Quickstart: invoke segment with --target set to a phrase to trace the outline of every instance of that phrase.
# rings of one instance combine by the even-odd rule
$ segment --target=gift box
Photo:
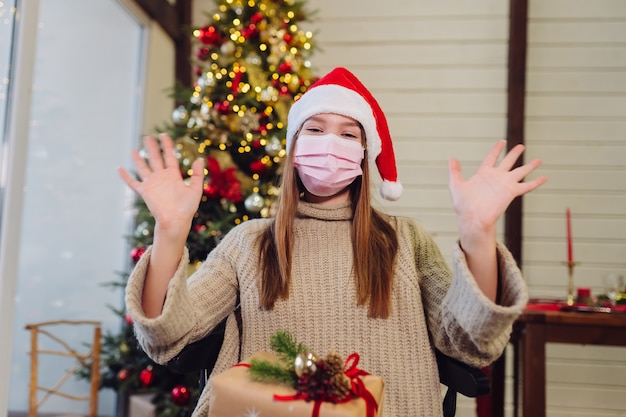
[[[265,352],[259,352],[246,360],[240,365],[235,366],[211,378],[212,394],[210,400],[209,417],[280,417],[284,416],[299,417],[317,416],[322,417],[377,417],[382,415],[382,407],[384,384],[382,378],[372,375],[360,375],[353,378],[354,382],[368,392],[355,398],[349,398],[344,402],[335,404],[328,402],[307,401],[303,399],[296,399],[296,390],[286,385],[253,381],[251,377],[247,366],[253,358],[274,362],[279,360],[276,354]],[[371,401],[376,401],[374,406]]]

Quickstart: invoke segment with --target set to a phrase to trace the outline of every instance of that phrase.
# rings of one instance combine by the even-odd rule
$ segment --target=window
[[[24,184],[15,233],[2,235],[1,248],[16,247],[17,259],[11,259],[14,273],[0,276],[3,291],[7,280],[12,280],[10,295],[1,294],[0,305],[11,296],[11,302],[12,338],[10,361],[2,361],[8,346],[0,347],[0,411],[5,411],[3,382],[8,381],[8,410],[25,411],[27,403],[29,337],[23,326],[28,323],[60,319],[97,319],[113,331],[119,326],[119,319],[106,305],[121,306],[121,293],[104,288],[101,284],[117,280],[117,272],[126,269],[128,257],[124,236],[128,233],[132,213],[128,210],[131,194],[115,172],[115,168],[129,159],[130,150],[137,146],[141,132],[146,26],[130,13],[123,0],[30,0],[26,2],[0,0],[0,72],[3,83],[0,87],[0,122],[3,146],[18,144],[25,147],[22,175],[1,177],[10,185]],[[31,40],[31,62],[10,62],[11,52],[23,40],[12,36],[14,10],[32,6],[30,29],[20,30],[20,37]],[[16,105],[7,94],[13,73],[29,72],[33,73],[29,101]],[[43,413],[68,412],[82,414],[80,407],[89,405],[51,397],[42,408]],[[27,114],[23,136],[7,128],[15,122],[10,115],[14,110]],[[113,415],[113,393],[102,391],[99,415]],[[52,369],[40,369],[40,378],[54,378],[62,373]],[[68,382],[69,391],[89,389],[85,382]],[[62,370],[65,364],[60,361],[56,365]],[[15,27],[29,23],[19,20]],[[6,315],[0,322],[6,328]],[[2,158],[3,173],[7,165]]]

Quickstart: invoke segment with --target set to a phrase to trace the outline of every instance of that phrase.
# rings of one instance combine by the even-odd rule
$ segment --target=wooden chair
[[[454,417],[456,413],[456,407],[457,393],[472,398],[487,395],[490,391],[490,385],[488,377],[479,369],[468,365],[447,356],[438,351],[436,353],[440,382],[447,387],[443,400],[443,417]],[[180,373],[200,372],[200,389],[204,387],[214,365],[222,345],[225,329],[226,320],[224,320],[208,335],[204,338],[187,346],[174,358],[167,365],[168,369]]]
[[[31,332],[29,404],[28,417],[36,417],[38,409],[52,394],[73,400],[89,401],[89,417],[96,417],[98,405],[98,394],[100,379],[101,323],[96,321],[84,321],[61,320],[28,324],[24,327]],[[39,356],[43,354],[75,358],[77,362],[75,366],[64,374],[52,388],[38,386]],[[52,333],[52,326],[67,325],[73,326],[86,325],[93,327],[93,339],[90,349],[87,353],[80,353],[75,350],[59,337]],[[91,368],[90,396],[77,396],[60,391],[60,387],[81,367]],[[39,335],[46,336],[62,346],[58,350],[39,349]],[[42,391],[46,393],[38,400],[38,391]]]

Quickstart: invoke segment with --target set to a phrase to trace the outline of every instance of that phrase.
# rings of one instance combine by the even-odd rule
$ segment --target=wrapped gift
[[[214,376],[211,381],[212,389],[209,417],[279,417],[283,416],[304,417],[377,417],[382,415],[382,407],[384,383],[380,377],[367,374],[356,367],[358,360],[345,371],[349,381],[350,391],[346,397],[336,403],[308,399],[295,389],[287,385],[254,381],[249,372],[249,364],[255,359],[277,362],[278,358],[274,353],[259,352],[242,363]]]

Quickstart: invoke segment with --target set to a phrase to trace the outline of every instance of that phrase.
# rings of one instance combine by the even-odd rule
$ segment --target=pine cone
[[[340,400],[344,399],[350,392],[351,388],[351,383],[349,378],[345,374],[343,369],[344,365],[343,359],[335,352],[330,352],[325,359],[328,366],[329,379],[331,383],[330,394],[336,397]]]

